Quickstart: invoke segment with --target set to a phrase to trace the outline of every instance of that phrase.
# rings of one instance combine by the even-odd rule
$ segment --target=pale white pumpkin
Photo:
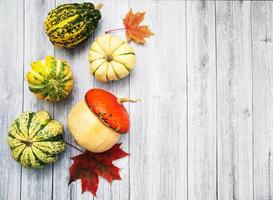
[[[116,144],[120,137],[120,134],[104,124],[99,119],[90,109],[87,105],[85,101],[82,101],[73,107],[68,116],[68,127],[71,133],[77,144],[89,151],[97,153],[105,151],[109,149],[115,144]]]
[[[90,69],[91,72],[97,80],[104,82],[115,80],[118,80],[127,76],[134,67],[136,60],[134,51],[130,44],[120,38],[120,37],[107,34],[98,37],[91,45],[89,53]]]

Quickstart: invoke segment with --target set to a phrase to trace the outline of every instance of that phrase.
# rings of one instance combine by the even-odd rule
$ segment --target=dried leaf
[[[132,9],[130,9],[126,16],[123,20],[124,26],[125,26],[127,39],[128,41],[132,40],[136,42],[136,43],[143,44],[145,43],[145,38],[147,38],[153,35],[154,35],[151,31],[147,25],[140,25],[140,23],[144,20],[145,12],[138,12],[134,14],[132,11]]]

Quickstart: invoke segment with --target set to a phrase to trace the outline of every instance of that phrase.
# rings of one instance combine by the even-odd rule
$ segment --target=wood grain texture
[[[53,117],[53,105],[44,101],[38,99],[30,92],[28,88],[28,84],[24,76],[30,69],[30,62],[43,59],[47,55],[53,55],[54,48],[52,46],[48,41],[43,29],[43,25],[44,17],[36,17],[39,16],[46,16],[48,10],[54,7],[54,1],[32,0],[25,1],[25,2],[24,33],[24,74],[22,77],[24,80],[24,93],[23,110],[36,112],[40,110],[45,110],[49,112]],[[47,165],[44,169],[38,170],[34,170],[22,168],[21,195],[21,199],[51,199],[52,193],[52,165]]]
[[[272,58],[273,52],[273,25],[272,21],[273,13],[273,2],[253,2],[251,7],[252,17],[252,44],[253,78],[253,123],[254,167],[254,199],[272,199],[273,195],[272,187],[273,185],[273,179],[272,175],[273,169],[272,152],[273,124],[272,126],[273,112],[273,92],[272,88],[273,66]]]
[[[132,123],[130,139],[130,200],[145,199],[149,200],[168,199],[187,199],[187,152],[186,105],[186,35],[185,2],[181,1],[132,1],[129,6],[137,11],[145,10],[147,14],[145,17],[145,24],[149,24],[151,28],[156,34],[160,33],[160,37],[154,36],[149,39],[145,47],[138,47],[136,44],[137,66],[131,76],[130,87],[130,96],[142,99],[141,105],[134,106],[130,106],[130,115]]]
[[[212,1],[207,2],[201,1],[189,1],[187,4],[187,65],[188,87],[188,161],[188,199],[209,199],[211,200],[216,199],[216,143],[216,72],[215,31],[215,3]]]
[[[87,90],[88,89],[93,86],[92,80],[94,79],[89,75],[88,64],[88,50],[91,40],[90,40],[73,49],[55,48],[55,57],[67,60],[70,64],[74,75],[74,86],[71,94],[67,100],[62,102],[56,103],[54,107],[54,115],[60,122],[64,124],[65,128],[65,140],[72,144],[76,145],[67,127],[67,116],[73,106],[84,99],[84,95]],[[69,173],[69,168],[72,164],[72,160],[70,158],[79,154],[80,152],[68,146],[63,154],[60,162],[56,162],[54,165],[54,182],[53,182],[55,190],[53,194],[53,200],[66,199],[94,199],[90,193],[86,193],[82,194],[81,186],[80,181],[74,182],[68,187]],[[56,6],[66,3],[74,3],[75,1],[71,0],[56,0]],[[76,1],[79,3],[83,2],[85,1]]]
[[[10,157],[10,149],[6,143],[6,139],[10,123],[19,116],[22,111],[23,99],[23,70],[24,60],[23,56],[24,48],[24,34],[23,30],[24,24],[23,17],[24,19],[24,1],[17,2],[16,0],[10,0],[12,1],[0,2],[0,30],[2,34],[0,41],[0,47],[1,51],[0,56],[0,89],[1,93],[0,100],[0,143],[1,141],[0,150],[0,199],[20,199],[21,185],[21,166]],[[8,27],[7,20],[13,22],[13,27]],[[14,9],[6,9],[11,6]]]
[[[0,38],[0,132],[0,200],[85,200],[96,199],[89,193],[82,194],[80,180],[68,186],[69,166],[73,163],[69,158],[80,153],[69,146],[57,162],[40,170],[32,170],[23,168],[11,158],[9,149],[5,142],[9,125],[22,111],[37,111],[43,109],[49,111],[54,118],[65,125],[65,140],[75,144],[67,128],[66,117],[73,106],[82,99],[86,91],[94,86],[106,89],[121,97],[141,98],[143,102],[136,104],[126,104],[131,120],[131,133],[121,136],[122,148],[131,155],[114,163],[121,168],[122,181],[114,181],[111,185],[101,178],[97,195],[97,200],[201,200],[205,199],[232,200],[236,199],[247,200],[269,200],[273,198],[272,153],[273,121],[273,70],[272,66],[273,44],[273,3],[266,1],[190,1],[168,0],[94,0],[94,3],[103,2],[102,19],[95,33],[88,41],[72,50],[56,48],[50,43],[43,29],[43,21],[48,12],[57,5],[65,3],[83,2],[87,0],[27,0],[21,1],[9,0],[0,2],[0,30],[2,34]],[[134,11],[146,11],[144,23],[150,26],[155,35],[148,39],[146,44],[142,46],[131,43],[136,52],[137,64],[129,77],[108,84],[97,82],[89,72],[88,50],[93,40],[107,30],[122,27],[122,18],[130,8]],[[50,54],[69,62],[73,71],[75,81],[72,93],[67,100],[52,104],[36,99],[28,89],[25,74],[30,68],[31,61],[42,59]],[[124,31],[112,32],[125,39]]]
[[[217,49],[217,121],[218,143],[218,199],[222,200],[229,199],[253,199],[253,185],[252,168],[253,164],[252,159],[252,76],[251,49],[251,39],[250,2],[229,1],[231,2],[216,2],[216,27]]]
[[[97,194],[97,198],[105,200],[112,199],[116,200],[125,199],[129,199],[129,162],[130,156],[125,158],[117,161],[114,163],[121,168],[121,172],[122,181],[114,181],[111,185],[106,181],[100,177],[100,185]],[[101,11],[103,16],[99,27],[96,31],[94,35],[94,39],[102,34],[106,31],[112,29],[123,27],[122,19],[129,9],[129,0],[109,0],[104,2],[104,6]],[[102,88],[112,92],[119,97],[130,97],[130,75],[125,78],[118,81],[114,81],[110,83],[102,83],[92,78],[94,87]],[[122,149],[129,153],[129,139],[131,134],[130,132],[121,136],[119,142],[123,143],[122,144]],[[126,40],[124,31],[119,31],[111,33],[111,34],[120,36],[122,39]],[[130,105],[127,103],[125,103],[125,107],[129,110]],[[137,107],[140,105],[131,105]],[[135,67],[138,68],[138,63]],[[94,3],[100,2],[99,0]]]

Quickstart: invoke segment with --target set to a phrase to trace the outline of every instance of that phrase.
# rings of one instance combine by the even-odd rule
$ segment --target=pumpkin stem
[[[84,151],[73,145],[66,141],[64,141],[64,143],[71,147],[72,147],[81,152],[84,153]]]
[[[124,97],[123,97],[121,98],[120,98],[117,100],[119,104],[121,104],[125,102],[136,103],[142,101],[139,99],[132,99]]]
[[[100,10],[103,6],[103,4],[101,3],[99,3],[95,5],[95,9]]]
[[[25,144],[27,146],[31,147],[33,143],[30,138],[25,139],[27,140],[21,140],[21,142]]]

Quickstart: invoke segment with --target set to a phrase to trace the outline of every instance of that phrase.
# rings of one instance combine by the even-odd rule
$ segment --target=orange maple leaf
[[[145,39],[143,38],[147,38],[155,34],[151,32],[151,31],[147,25],[139,25],[144,19],[145,12],[136,12],[135,15],[132,11],[132,9],[131,8],[129,12],[128,12],[123,20],[124,25],[126,30],[126,36],[128,41],[134,40],[136,43],[143,44],[145,43]]]

